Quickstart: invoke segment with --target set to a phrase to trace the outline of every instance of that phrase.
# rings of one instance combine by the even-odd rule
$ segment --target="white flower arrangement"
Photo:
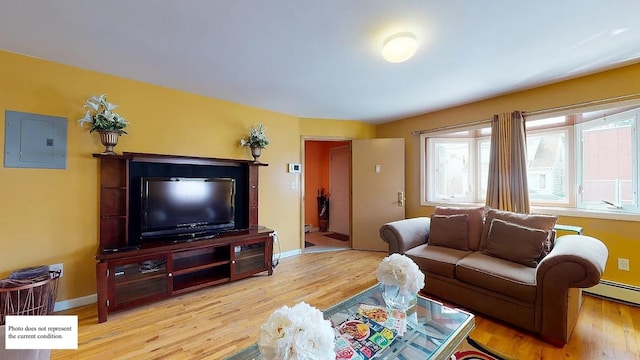
[[[329,321],[324,319],[321,311],[301,301],[292,308],[284,306],[272,313],[268,320],[260,326],[258,345],[262,355],[265,359],[274,360],[335,360],[334,341],[334,331]]]
[[[119,134],[126,134],[125,128],[129,123],[121,116],[113,111],[118,106],[107,101],[106,94],[103,94],[99,96],[91,96],[83,107],[87,110],[84,117],[78,121],[82,127],[86,123],[91,124],[90,132],[97,131],[111,131],[116,132]]]
[[[264,148],[269,144],[269,140],[265,133],[266,129],[261,123],[253,127],[249,127],[249,135],[246,140],[244,137],[240,140],[241,146],[255,147]]]
[[[379,282],[389,286],[398,286],[401,294],[405,296],[418,293],[425,285],[425,278],[424,274],[419,268],[417,264],[407,256],[395,253],[382,260],[377,269],[376,276]]]

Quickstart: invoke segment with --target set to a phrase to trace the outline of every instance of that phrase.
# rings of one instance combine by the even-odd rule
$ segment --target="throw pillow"
[[[442,207],[438,206],[435,210],[435,214],[440,215],[445,215],[468,214],[468,250],[479,250],[486,208],[485,206],[472,208],[452,207]]]
[[[468,225],[467,227],[468,218],[468,214],[444,215],[439,215],[435,214],[431,216],[431,220],[428,245],[440,246],[462,250],[468,250]]]
[[[498,219],[492,219],[487,241],[487,246],[483,253],[488,255],[519,263],[531,267],[536,267],[544,246],[545,241],[548,237],[548,233],[543,230],[526,227]]]
[[[498,219],[525,227],[543,230],[551,234],[552,231],[557,221],[557,216],[534,214],[525,214],[493,209],[489,209],[487,212],[485,221],[482,232],[480,247],[481,251],[485,249],[487,245],[487,239],[490,227],[493,219]],[[549,242],[547,248],[551,250],[553,237],[549,236]]]

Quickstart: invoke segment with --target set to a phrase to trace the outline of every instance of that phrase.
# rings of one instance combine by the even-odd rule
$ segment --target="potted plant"
[[[269,144],[269,140],[265,134],[266,128],[262,124],[258,124],[255,126],[249,128],[249,135],[246,139],[243,137],[240,142],[241,142],[241,146],[246,146],[251,148],[251,153],[254,158],[255,162],[261,154],[261,150]]]
[[[107,101],[106,94],[98,96],[91,96],[83,107],[87,110],[84,117],[78,121],[82,127],[86,123],[91,124],[90,133],[96,131],[100,134],[100,138],[102,143],[105,147],[103,154],[115,154],[113,147],[117,144],[119,135],[128,133],[124,130],[129,124],[124,118],[117,113],[113,111],[118,106]]]

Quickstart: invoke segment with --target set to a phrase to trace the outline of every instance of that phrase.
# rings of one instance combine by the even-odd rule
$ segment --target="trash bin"
[[[53,312],[57,295],[57,291],[60,274],[61,272],[49,271],[48,266],[41,266],[16,271],[7,278],[0,280],[0,325],[5,325],[5,316],[10,315],[47,315]]]

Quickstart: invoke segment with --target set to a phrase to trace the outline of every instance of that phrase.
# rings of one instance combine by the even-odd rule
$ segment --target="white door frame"
[[[305,141],[343,141],[350,142],[355,139],[350,137],[312,136],[308,136],[302,135],[300,143],[301,145],[301,166],[302,170],[300,176],[300,184],[299,188],[301,199],[300,203],[301,209],[300,214],[300,248],[303,253],[305,249],[305,234],[304,230],[305,220],[305,206],[306,202],[305,195],[305,179],[304,175],[306,167],[305,160]],[[350,218],[350,227],[352,226]]]

